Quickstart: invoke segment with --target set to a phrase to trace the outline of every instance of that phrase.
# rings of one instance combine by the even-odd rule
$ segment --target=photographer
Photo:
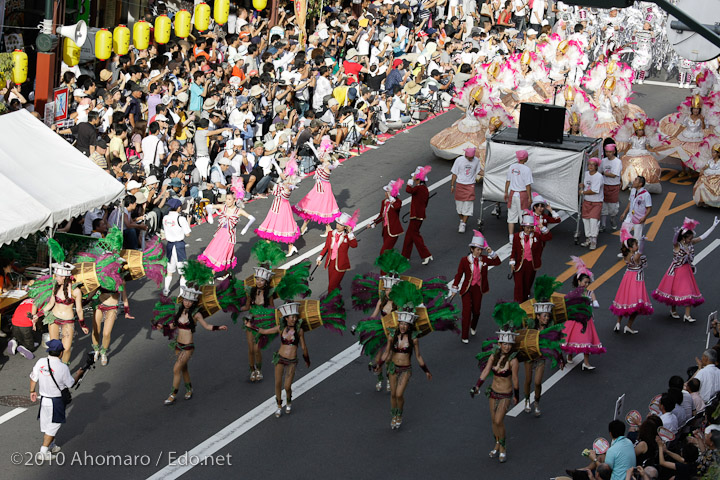
[[[294,143],[296,150],[296,154],[299,159],[299,167],[302,173],[308,173],[315,169],[317,160],[313,149],[310,144],[314,146],[320,144],[323,135],[327,133],[328,129],[328,125],[323,125],[320,121],[315,119],[311,123],[309,127],[303,129],[296,137]]]

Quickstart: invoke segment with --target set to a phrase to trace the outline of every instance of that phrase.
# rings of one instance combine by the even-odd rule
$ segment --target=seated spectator
[[[12,316],[12,337],[9,341],[6,349],[4,353],[7,355],[13,355],[19,353],[28,360],[35,358],[33,353],[39,344],[35,340],[35,327],[32,320],[32,315],[37,313],[37,309],[33,304],[33,300],[29,298],[25,298],[16,308]]]
[[[92,222],[92,230],[90,234],[91,237],[100,239],[101,238],[105,238],[108,232],[108,225],[107,221],[103,218],[95,218]]]
[[[660,417],[663,423],[663,427],[669,430],[673,433],[677,433],[679,425],[677,417],[672,412],[676,406],[675,399],[668,392],[661,395],[659,408],[662,413]]]
[[[131,217],[130,212],[136,209],[137,205],[136,197],[132,195],[127,195],[123,200],[123,205],[116,207],[110,215],[109,220],[109,225],[122,229],[124,238],[123,247],[129,249],[139,249],[139,244],[140,232],[147,232],[148,226],[137,222]]]
[[[659,455],[659,465],[671,471],[675,472],[674,480],[692,480],[695,476],[697,469],[696,462],[698,458],[699,454],[698,448],[691,444],[685,444],[682,449],[681,454],[679,455],[668,450],[666,445],[658,435],[657,440]]]
[[[720,369],[716,366],[717,362],[717,352],[712,349],[708,349],[703,354],[701,359],[696,361],[698,366],[698,370],[693,377],[700,381],[700,388],[699,392],[700,396],[707,405],[714,394],[720,390]]]
[[[702,398],[699,393],[700,387],[700,381],[696,378],[692,378],[685,384],[685,388],[687,392],[689,392],[692,399],[693,405],[693,415],[703,411],[705,408],[705,404]]]

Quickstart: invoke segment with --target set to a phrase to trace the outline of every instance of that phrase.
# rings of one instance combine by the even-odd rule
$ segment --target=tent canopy
[[[0,200],[0,245],[6,244],[80,215],[94,208],[109,204],[125,196],[124,186],[24,109],[0,116],[0,188],[3,194]]]

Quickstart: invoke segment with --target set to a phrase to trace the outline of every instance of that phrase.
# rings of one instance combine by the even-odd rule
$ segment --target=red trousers
[[[522,266],[519,271],[514,272],[514,280],[515,284],[514,291],[514,301],[520,303],[525,301],[530,298],[531,290],[536,274],[536,270],[532,267],[531,262],[524,261]]]
[[[340,272],[336,270],[334,263],[335,262],[331,260],[327,268],[328,272],[328,294],[337,288],[341,288],[341,282],[346,272]]]
[[[468,339],[469,335],[469,330],[471,327],[474,331],[477,327],[479,317],[482,303],[482,298],[481,285],[471,285],[466,293],[462,294],[462,331],[461,335],[462,339]]]
[[[387,233],[386,229],[383,225],[382,236],[383,234],[383,242],[382,247],[380,253],[381,255],[385,251],[394,247],[399,237],[398,235],[394,237]]]
[[[420,233],[420,229],[423,221],[418,219],[410,219],[408,228],[405,235],[402,252],[402,255],[408,259],[411,257],[413,246],[415,246],[421,258],[424,259],[432,255],[426,246],[423,238]]]

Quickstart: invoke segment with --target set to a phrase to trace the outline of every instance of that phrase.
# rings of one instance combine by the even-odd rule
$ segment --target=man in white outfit
[[[639,241],[642,236],[644,224],[652,211],[652,200],[650,194],[645,188],[645,178],[642,176],[637,176],[633,182],[633,187],[630,192],[629,201],[622,215],[624,219],[623,225],[627,230],[632,232],[634,238]]]
[[[185,249],[186,244],[184,239],[190,235],[191,231],[186,217],[180,215],[182,204],[180,200],[173,198],[166,201],[170,211],[163,219],[163,227],[165,238],[167,242],[166,253],[168,259],[167,274],[164,280],[163,296],[169,296],[172,282],[173,273],[177,271],[180,275],[180,284],[181,288],[186,286],[186,282],[182,273],[182,269],[187,261],[187,257]]]

